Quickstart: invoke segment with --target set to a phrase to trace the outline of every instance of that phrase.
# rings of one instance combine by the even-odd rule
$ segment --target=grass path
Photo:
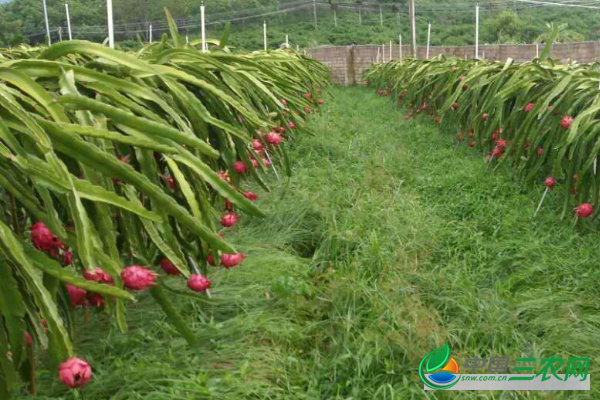
[[[592,356],[590,374],[597,374],[600,343],[600,248],[597,234],[589,222],[573,230],[569,221],[558,221],[559,206],[549,199],[535,223],[530,218],[542,189],[522,188],[508,169],[489,174],[478,151],[462,147],[453,152],[452,135],[442,135],[431,122],[406,122],[391,100],[378,97],[365,88],[334,88],[321,115],[311,121],[313,136],[300,137],[291,153],[294,175],[290,181],[273,182],[273,192],[261,195],[261,205],[270,215],[264,220],[245,219],[228,235],[249,257],[241,268],[215,274],[213,300],[200,302],[178,296],[178,304],[202,340],[202,345],[190,350],[152,306],[143,300],[130,312],[131,334],[107,334],[104,317],[95,317],[79,336],[78,350],[95,366],[96,380],[82,392],[86,399],[307,399],[564,399],[564,393],[424,393],[416,372],[420,360],[426,353],[448,342],[457,361],[478,356],[543,357]],[[60,388],[51,372],[39,373],[46,398],[75,398]],[[592,393],[574,393],[568,399],[600,399],[599,385],[594,384]]]

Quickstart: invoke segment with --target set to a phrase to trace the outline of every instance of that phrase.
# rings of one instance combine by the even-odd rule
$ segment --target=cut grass
[[[77,353],[91,361],[96,378],[80,393],[87,399],[564,399],[568,392],[424,392],[416,370],[423,355],[447,342],[462,368],[465,358],[498,356],[523,357],[592,357],[589,374],[597,375],[600,344],[600,302],[598,292],[600,249],[594,224],[584,220],[574,231],[570,221],[559,221],[560,205],[550,196],[535,222],[530,219],[543,188],[523,188],[507,168],[490,174],[479,151],[463,147],[453,152],[453,135],[440,134],[438,127],[426,121],[406,122],[390,100],[378,97],[365,88],[335,88],[320,116],[311,121],[313,136],[299,137],[291,156],[294,174],[290,181],[273,182],[274,192],[261,195],[260,206],[269,214],[265,220],[245,218],[227,237],[250,256],[241,267],[213,274],[213,299],[207,303],[177,296],[177,304],[203,342],[191,350],[145,296],[129,312],[131,331],[125,336],[107,328],[104,316],[94,316],[78,337]],[[75,398],[75,394],[65,392],[52,371],[39,371],[41,398]],[[571,392],[569,399],[600,399],[600,387],[592,382],[592,392]]]

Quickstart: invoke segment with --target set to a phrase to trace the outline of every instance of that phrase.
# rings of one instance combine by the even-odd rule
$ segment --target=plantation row
[[[431,60],[410,60],[375,65],[365,72],[366,79],[384,95],[394,94],[399,104],[407,107],[409,119],[421,114],[427,114],[446,131],[456,134],[456,145],[466,145],[484,152],[488,164],[495,167],[508,162],[525,183],[546,186],[546,194],[551,188],[563,197],[562,218],[573,207],[577,218],[589,218],[600,201],[600,177],[596,172],[597,158],[600,151],[600,104],[598,74],[598,65],[575,64],[567,65],[556,65],[547,59],[551,45],[538,60],[520,65],[510,61],[502,63],[439,57]]]
[[[0,223],[0,398],[7,398],[19,387],[19,378],[30,382],[30,390],[34,392],[34,348],[46,353],[51,368],[59,368],[59,379],[70,388],[83,387],[92,377],[92,368],[80,354],[77,358],[71,340],[74,309],[98,307],[114,317],[121,332],[127,331],[126,304],[134,300],[136,291],[148,289],[180,334],[193,346],[196,337],[172,305],[171,296],[180,292],[168,285],[168,276],[186,279],[190,294],[210,295],[210,266],[236,267],[247,257],[225,241],[226,229],[243,217],[264,215],[254,203],[259,195],[247,189],[248,180],[268,191],[264,176],[276,167],[275,173],[291,173],[284,149],[303,128],[306,117],[324,101],[318,99],[319,88],[328,83],[323,65],[290,51],[259,52],[246,55],[231,55],[224,39],[206,54],[184,43],[172,24],[172,39],[152,44],[133,55],[84,41],[63,42],[47,48],[24,48],[0,51],[0,197],[4,211]]]

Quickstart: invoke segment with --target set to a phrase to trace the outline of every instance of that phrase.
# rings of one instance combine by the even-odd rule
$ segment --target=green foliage
[[[562,218],[573,207],[583,203],[590,203],[597,208],[600,204],[600,182],[593,166],[600,152],[598,89],[598,64],[555,65],[550,61],[517,64],[510,60],[504,64],[473,60],[468,61],[440,56],[433,60],[413,60],[375,65],[366,72],[366,78],[379,87],[392,89],[399,94],[400,102],[409,105],[412,115],[427,112],[433,117],[441,118],[445,125],[456,127],[463,133],[472,135],[474,144],[491,158],[490,165],[511,164],[527,184],[532,184],[547,176],[554,176],[561,184],[555,189],[563,197]],[[539,59],[544,60],[550,53],[552,42],[561,32],[555,28],[547,37],[548,43]],[[498,139],[505,140],[504,148],[498,149]],[[526,112],[525,105],[532,103],[532,110]]]
[[[268,180],[274,190],[261,198],[268,218],[243,222],[243,228],[228,235],[236,247],[249,254],[248,264],[234,273],[219,270],[213,275],[217,284],[211,300],[180,299],[175,305],[198,335],[200,344],[191,350],[146,295],[130,313],[130,335],[107,335],[102,320],[95,318],[77,336],[77,347],[92,358],[97,378],[81,392],[87,400],[174,399],[270,399],[274,400],[427,399],[416,369],[424,356],[448,342],[451,356],[462,366],[467,358],[501,356],[510,357],[513,370],[515,357],[593,357],[600,344],[597,291],[600,272],[594,265],[600,254],[595,223],[579,224],[577,231],[548,211],[532,222],[531,215],[542,188],[525,189],[507,165],[490,174],[480,153],[463,145],[454,150],[455,142],[427,120],[407,120],[396,104],[361,87],[331,89],[322,113],[308,123],[311,134],[299,136],[289,154],[296,173],[287,181]],[[516,391],[511,393],[465,391],[460,400],[546,400],[557,393]],[[40,372],[42,398],[69,397],[60,385],[51,385],[51,373]],[[591,392],[572,392],[570,399],[583,400],[600,397],[599,385],[591,385]],[[428,397],[443,400],[457,399],[456,392],[439,391]],[[549,209],[558,208],[560,198],[551,193]],[[597,375],[598,367],[592,360],[589,373]],[[173,290],[185,291],[179,284],[168,283]]]
[[[264,180],[268,171],[264,161],[251,162],[251,158],[262,160],[253,147],[253,140],[260,141],[274,166],[290,176],[284,145],[267,145],[261,134],[280,126],[288,143],[296,131],[288,125],[293,122],[302,132],[308,107],[317,108],[317,91],[327,83],[327,71],[321,64],[291,51],[260,52],[247,55],[232,55],[226,46],[212,46],[210,53],[200,53],[194,44],[186,45],[176,35],[177,30],[167,11],[175,38],[144,47],[139,53],[128,53],[85,41],[62,42],[48,48],[27,48],[3,51],[0,66],[0,198],[4,206],[0,219],[0,396],[5,399],[16,386],[16,371],[29,366],[34,357],[26,354],[25,332],[29,333],[54,366],[74,355],[72,309],[78,305],[62,284],[72,285],[98,295],[105,304],[103,317],[112,318],[123,333],[127,330],[125,303],[136,299],[126,288],[120,274],[126,265],[142,265],[154,269],[161,259],[168,258],[185,278],[192,274],[208,275],[207,259],[210,254],[219,263],[221,255],[238,251],[220,235],[216,224],[227,203],[241,217],[265,217],[264,213],[241,193],[247,182],[234,169],[234,162],[244,162],[251,171],[247,176],[268,190]],[[164,289],[166,276],[150,291],[178,332],[192,345],[197,341]],[[51,248],[39,245],[29,233],[39,221],[53,232]],[[100,267],[114,280],[114,286],[82,278],[80,273]],[[74,255],[73,261],[65,261],[69,251]]]
[[[384,24],[380,26],[379,12],[373,7],[363,10],[361,26],[356,12],[341,9],[337,11],[338,27],[334,25],[332,7],[318,6],[318,29],[314,27],[311,6],[285,13],[268,16],[270,48],[275,48],[282,44],[287,33],[293,45],[304,47],[323,45],[377,44],[396,40],[401,33],[407,42],[410,35],[406,1],[398,1],[398,14],[384,7]],[[510,3],[503,3],[481,11],[481,42],[489,44],[502,43],[532,43],[544,32],[546,23],[569,24],[567,40],[596,40],[600,38],[600,20],[597,11],[567,7],[527,7],[522,2],[516,11]],[[180,33],[195,38],[199,37],[198,25],[200,0],[114,0],[115,24],[134,24],[127,27],[119,27],[116,40],[126,41],[124,47],[129,49],[140,39],[147,40],[147,22],[161,21],[164,7],[168,7],[175,18],[186,18],[188,26],[180,29]],[[427,33],[427,23],[432,22],[432,45],[474,45],[474,7],[477,0],[419,1],[417,7],[423,10],[444,8],[443,12],[417,12],[417,29],[418,43],[424,44]],[[44,24],[41,0],[15,0],[8,4],[0,6],[0,45],[16,45],[24,40],[40,44],[44,39]],[[78,28],[74,38],[102,42],[105,38],[106,13],[104,0],[70,0],[72,25]],[[209,22],[223,21],[246,14],[234,13],[252,9],[251,16],[286,8],[287,0],[216,0],[206,4]],[[262,49],[262,17],[252,19],[232,21],[231,46],[244,50]],[[48,1],[49,17],[53,39],[58,39],[57,26],[66,27],[63,2]],[[212,37],[220,37],[225,24],[210,24],[207,30]],[[167,32],[167,27],[155,27],[154,40]]]

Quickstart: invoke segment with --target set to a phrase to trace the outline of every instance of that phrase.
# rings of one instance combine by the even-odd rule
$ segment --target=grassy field
[[[178,296],[178,305],[203,340],[200,347],[189,349],[150,301],[140,301],[130,313],[131,332],[127,335],[109,333],[104,316],[94,316],[79,335],[77,346],[95,368],[95,380],[77,395],[65,392],[52,371],[39,371],[40,398],[133,400],[138,399],[340,399],[599,399],[600,386],[594,383],[590,393],[432,392],[424,392],[416,372],[422,356],[447,342],[462,368],[465,358],[498,356],[523,357],[593,357],[589,373],[597,375],[600,344],[599,247],[597,231],[589,220],[573,229],[571,221],[559,221],[560,206],[550,196],[536,220],[530,219],[543,188],[523,188],[508,168],[491,173],[478,150],[461,147],[454,151],[453,134],[440,134],[438,126],[428,121],[405,121],[390,99],[378,97],[366,88],[332,89],[321,115],[311,121],[313,135],[298,138],[292,153],[293,179],[272,182],[273,192],[261,195],[269,218],[263,220],[244,218],[229,236],[249,257],[242,267],[214,275],[212,299],[199,301]]]

